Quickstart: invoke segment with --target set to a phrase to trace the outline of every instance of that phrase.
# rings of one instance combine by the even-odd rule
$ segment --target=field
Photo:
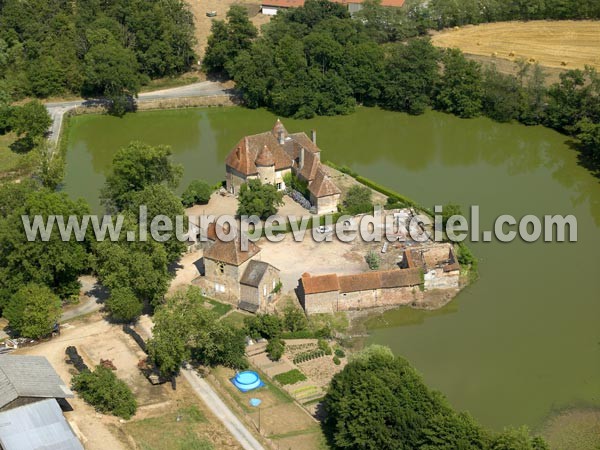
[[[445,30],[432,36],[432,43],[439,47],[457,47],[467,54],[512,61],[522,58],[528,61],[537,62],[542,66],[554,69],[583,69],[586,64],[600,69],[600,21],[532,21],[530,22],[505,22],[488,24]]]

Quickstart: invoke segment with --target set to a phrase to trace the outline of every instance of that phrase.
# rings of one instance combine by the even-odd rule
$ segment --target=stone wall
[[[425,274],[424,279],[425,280],[424,285],[425,290],[440,289],[449,289],[458,288],[459,286],[460,271],[458,270],[446,272],[441,268],[436,269],[432,270]]]
[[[241,293],[239,281],[247,266],[250,260],[246,261],[239,266],[221,263],[204,257],[205,276],[201,278],[199,284],[204,288],[206,295],[217,299],[226,301],[236,306],[238,305]]]
[[[318,215],[325,214],[334,213],[338,211],[338,206],[340,198],[340,194],[337,194],[319,198],[315,198],[311,193],[311,203],[316,206]]]
[[[337,303],[339,299],[339,291],[331,291],[331,292],[303,295],[303,299],[301,303],[307,314],[328,313],[334,313],[337,309]]]

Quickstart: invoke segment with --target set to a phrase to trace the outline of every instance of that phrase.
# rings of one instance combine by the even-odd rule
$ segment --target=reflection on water
[[[478,243],[471,246],[480,260],[480,280],[462,292],[454,302],[439,311],[417,311],[406,308],[388,312],[369,321],[372,342],[385,344],[408,359],[422,372],[427,382],[447,395],[456,408],[469,411],[486,425],[498,428],[525,423],[535,427],[553,409],[577,403],[600,404],[600,286],[598,250],[600,246],[600,182],[577,164],[576,154],[568,146],[565,137],[548,129],[510,124],[498,124],[484,118],[465,120],[434,112],[417,117],[361,107],[355,114],[341,117],[321,117],[304,121],[285,119],[287,130],[308,132],[315,127],[323,158],[349,167],[426,205],[460,203],[465,210],[472,204],[480,205],[482,230],[491,227],[497,215],[575,214],[578,220],[579,242],[575,244]],[[172,145],[176,161],[185,166],[181,189],[196,177],[215,183],[224,177],[224,158],[241,136],[270,129],[276,118],[266,111],[237,108],[215,108],[137,113],[121,119],[104,116],[76,116],[70,129],[65,190],[74,196],[84,196],[98,209],[98,192],[116,150],[133,140]]]

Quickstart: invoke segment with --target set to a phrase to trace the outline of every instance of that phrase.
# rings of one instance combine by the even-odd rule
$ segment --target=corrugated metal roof
[[[3,450],[83,450],[83,447],[76,437],[65,419],[59,406],[54,398],[41,401],[9,410],[0,414],[0,444]]]
[[[65,384],[45,357],[41,356],[11,355],[0,355],[0,407],[4,406],[19,397],[62,398],[71,398],[74,396],[72,392]]]

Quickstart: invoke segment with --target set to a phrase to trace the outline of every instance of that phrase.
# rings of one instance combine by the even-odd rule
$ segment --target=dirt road
[[[226,405],[222,401],[206,381],[199,377],[195,371],[184,369],[181,372],[197,394],[210,409],[215,416],[219,418],[225,426],[238,441],[245,450],[264,450],[264,448],[254,437]]]

